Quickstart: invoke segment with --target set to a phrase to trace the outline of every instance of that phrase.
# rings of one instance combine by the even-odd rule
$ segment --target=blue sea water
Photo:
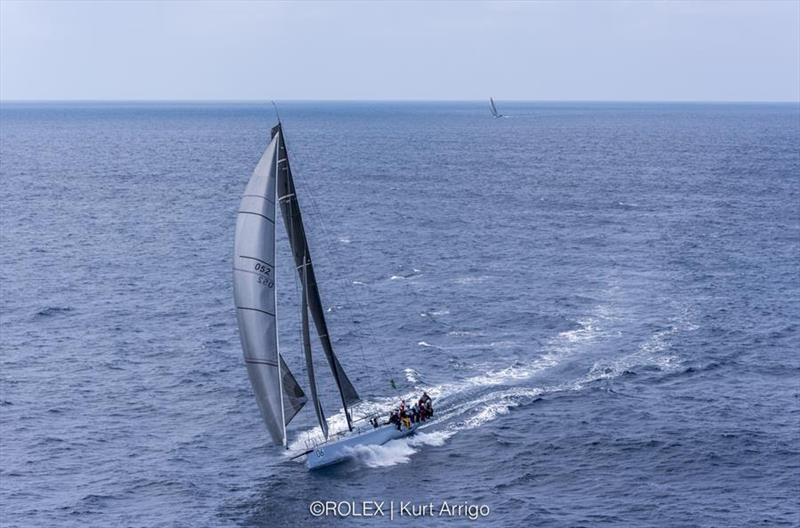
[[[389,525],[535,527],[612,526],[800,526],[800,108],[795,104],[498,104],[508,119],[491,119],[485,102],[469,103],[285,103],[280,108],[335,347],[364,400],[362,411],[375,410],[426,388],[435,398],[437,418],[414,437],[359,451],[354,461],[313,474],[271,444],[256,407],[243,363],[232,300],[231,259],[235,214],[244,186],[266,144],[275,115],[267,104],[4,104],[0,109],[1,241],[0,492],[2,526],[302,526]],[[477,521],[437,517],[410,519],[313,517],[308,510],[313,500],[485,503],[491,514]],[[305,386],[299,341],[297,289],[283,236],[278,277],[282,347],[288,363]],[[291,423],[292,453],[300,451],[315,422],[309,406]],[[328,376],[321,376],[328,415],[339,411]]]

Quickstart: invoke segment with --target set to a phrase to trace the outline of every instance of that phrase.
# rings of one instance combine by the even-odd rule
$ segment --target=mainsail
[[[285,427],[306,402],[306,397],[279,352],[278,343],[275,271],[275,239],[276,185],[278,170],[278,139],[273,139],[258,164],[246,188],[239,207],[235,236],[234,271],[234,294],[240,337],[249,376],[262,417],[275,443],[286,445],[287,441]]]
[[[359,396],[346,374],[334,352],[329,334],[304,227],[280,123],[272,129],[273,139],[278,141],[278,199],[288,233],[295,264],[305,285],[308,307],[314,321],[318,336],[340,394],[349,428],[351,423],[348,407],[359,400]]]

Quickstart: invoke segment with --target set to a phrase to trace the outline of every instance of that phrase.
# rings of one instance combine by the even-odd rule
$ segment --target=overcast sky
[[[210,99],[214,100],[271,99],[464,99],[585,100],[800,101],[800,0],[720,2],[526,2],[364,3],[190,2],[48,2],[0,0],[0,99],[32,99]]]

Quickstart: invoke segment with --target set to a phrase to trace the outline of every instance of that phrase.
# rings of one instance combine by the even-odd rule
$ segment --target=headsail
[[[305,272],[305,284],[307,291],[308,308],[313,318],[322,347],[333,374],[334,379],[339,390],[349,426],[350,424],[348,406],[358,401],[359,397],[354,387],[345,373],[338,359],[334,353],[326,322],[303,223],[280,123],[272,131],[273,137],[278,143],[278,198],[288,233],[295,264],[301,277]]]
[[[490,110],[492,114],[495,118],[499,117],[499,114],[494,103],[493,98],[490,97]]]
[[[234,298],[241,341],[248,372],[262,417],[275,443],[286,445],[285,427],[307,400],[302,390],[279,353],[276,315],[275,274],[275,202],[278,167],[278,139],[273,139],[260,160],[246,188],[238,211],[235,237],[234,270]]]

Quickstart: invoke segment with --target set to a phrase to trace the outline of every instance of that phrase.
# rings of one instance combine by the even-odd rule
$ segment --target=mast
[[[277,244],[273,242],[273,284],[275,331],[276,348],[278,357],[278,378],[280,398],[280,408],[283,439],[283,446],[288,450],[288,443],[286,427],[284,402],[283,393],[283,386],[281,368],[281,358],[279,338],[277,282]],[[273,203],[277,204],[277,180],[274,186]],[[273,238],[274,242],[276,238],[276,225],[274,221],[272,224]],[[275,156],[275,173],[277,176],[278,170],[278,156]]]

